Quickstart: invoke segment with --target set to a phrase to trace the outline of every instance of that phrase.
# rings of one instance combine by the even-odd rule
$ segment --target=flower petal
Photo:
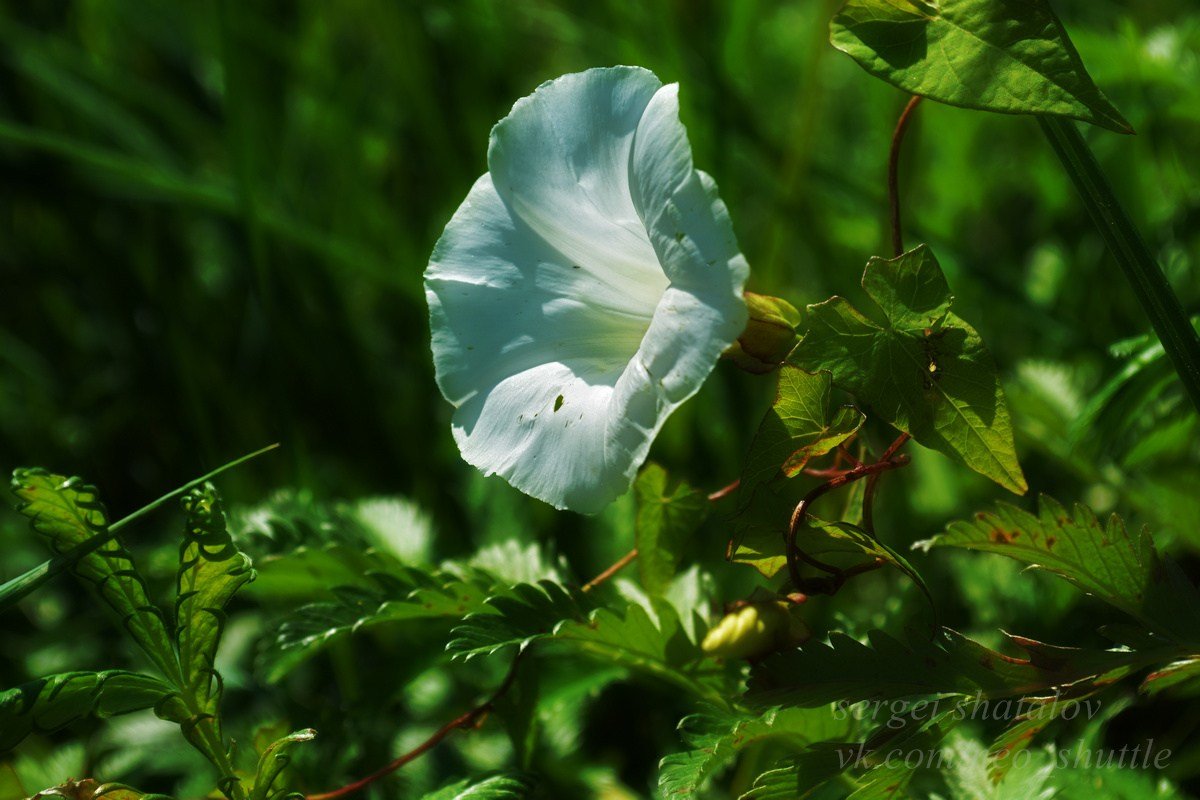
[[[635,67],[611,67],[566,75],[540,86],[533,94],[516,102],[510,114],[492,129],[487,164],[498,193],[524,223],[561,251],[571,261],[635,292],[653,286],[659,294],[667,284],[633,202],[629,182],[629,166],[634,137],[645,108],[662,84],[652,72]]]
[[[435,367],[441,391],[457,408],[452,429],[465,459],[488,474],[500,474],[518,489],[559,507],[592,514],[627,490],[668,414],[698,390],[723,350],[738,337],[747,319],[741,292],[748,270],[712,181],[694,169],[678,109],[676,86],[663,87],[651,73],[636,68],[612,68],[565,76],[542,86],[494,128],[489,153],[490,173],[479,179],[439,240],[426,273]]]

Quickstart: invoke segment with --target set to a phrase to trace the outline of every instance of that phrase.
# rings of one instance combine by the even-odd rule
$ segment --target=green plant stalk
[[[1200,338],[1190,323],[1177,296],[1134,225],[1119,202],[1095,157],[1072,120],[1038,116],[1041,126],[1083,200],[1093,221],[1103,236],[1108,247],[1124,272],[1196,409],[1200,414]]]
[[[231,461],[200,477],[160,497],[109,526],[106,533],[100,534],[0,585],[0,611],[7,609],[59,574],[68,569],[77,561],[102,546],[124,527],[146,515],[173,499],[228,470],[279,447],[279,444],[272,444]]]

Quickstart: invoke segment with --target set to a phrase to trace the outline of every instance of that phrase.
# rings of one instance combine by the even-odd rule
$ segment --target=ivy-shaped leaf
[[[226,528],[225,516],[215,488],[209,483],[188,493],[183,499],[185,518],[184,540],[180,549],[176,607],[176,639],[185,687],[199,710],[206,714],[215,714],[220,694],[220,683],[215,671],[214,662],[225,620],[225,606],[237,591],[256,577],[250,560],[238,550]]]
[[[70,672],[46,677],[0,693],[0,753],[11,749],[31,734],[51,733],[89,716],[104,718],[155,707],[173,693],[174,689],[155,677],[120,670],[100,672]]]
[[[295,745],[311,741],[317,736],[313,729],[304,729],[285,736],[269,744],[260,755],[253,787],[250,794],[250,800],[267,800],[282,795],[284,791],[274,789],[274,784],[289,764],[291,759],[290,751]]]
[[[788,708],[769,710],[759,716],[740,716],[714,709],[684,718],[679,725],[682,739],[689,749],[685,752],[669,755],[660,762],[659,790],[662,795],[669,798],[697,796],[705,784],[737,757],[741,751],[768,740],[801,750],[804,746],[820,740],[846,737],[850,731],[850,720],[847,714],[840,719],[828,708],[810,709]]]
[[[842,569],[850,569],[876,560],[895,567],[908,575],[933,606],[932,596],[922,576],[903,555],[883,543],[858,526],[842,521],[828,522],[810,515],[797,535],[797,545],[807,554]],[[772,578],[787,566],[786,545],[780,531],[759,526],[749,530],[744,540],[735,552],[734,561],[752,565],[768,578]]]
[[[1053,572],[1084,591],[1129,614],[1150,629],[1177,641],[1200,645],[1200,594],[1174,563],[1159,556],[1147,528],[1132,534],[1115,513],[1104,525],[1089,508],[1078,504],[1071,512],[1051,497],[1041,496],[1037,516],[1002,502],[993,511],[978,513],[974,519],[950,523],[946,531],[927,544],[934,547],[954,547],[1002,554],[1037,568]]]
[[[1064,28],[1046,0],[999,1],[995,0],[850,0],[833,19],[830,41],[872,74],[908,92],[957,106],[1013,114],[1045,114],[1078,119],[1121,133],[1133,133],[1131,126],[1093,83]]]
[[[93,552],[79,559],[73,567],[75,574],[92,585],[104,601],[117,615],[125,628],[164,676],[176,679],[180,670],[161,610],[149,601],[143,579],[133,566],[129,553],[116,536]],[[78,478],[67,478],[39,468],[27,468],[14,471],[11,490],[22,500],[17,510],[30,519],[32,528],[46,539],[55,553],[62,554],[95,537],[109,535],[106,512],[95,488]]]
[[[745,460],[738,490],[738,512],[735,518],[731,560],[752,565],[770,578],[787,563],[781,559],[784,532],[793,503],[774,491],[778,484],[801,473],[810,460],[830,452],[853,437],[865,420],[862,413],[852,408],[832,409],[832,378],[829,372],[810,373],[786,363],[780,370],[776,398],[760,423]]]
[[[862,413],[852,408],[831,409],[831,375],[827,372],[810,373],[791,365],[784,365],[780,372],[776,399],[760,423],[745,461],[739,487],[739,509],[751,504],[759,487],[782,476],[790,478],[799,474],[811,459],[828,453],[852,437],[865,421]]]
[[[637,564],[642,585],[649,594],[660,597],[669,588],[682,557],[687,537],[697,529],[707,516],[710,505],[705,495],[684,482],[671,481],[667,473],[661,466],[651,463],[644,468],[634,484],[636,503],[636,518],[635,527],[638,556]]]
[[[912,633],[903,642],[880,631],[870,631],[866,645],[839,632],[830,635],[828,644],[811,640],[795,650],[770,655],[752,669],[748,697],[762,706],[787,705],[814,707],[838,701],[888,700],[912,696],[942,694],[981,695],[988,698],[1022,696],[1105,676],[1117,669],[1130,670],[1165,659],[1164,652],[1141,653],[1122,650],[1103,651],[1051,646],[1022,637],[1010,637],[1011,642],[1026,652],[1027,658],[1016,658],[998,653],[954,631],[945,629],[933,638]]]
[[[790,361],[809,371],[830,370],[835,384],[847,389],[889,423],[908,433],[921,444],[944,453],[1018,494],[1028,488],[1015,452],[1011,422],[995,364],[976,331],[950,310],[952,301],[947,282],[932,252],[923,245],[893,260],[871,258],[863,275],[863,287],[882,312],[880,322],[866,318],[840,296],[810,307],[810,330],[793,353]]]

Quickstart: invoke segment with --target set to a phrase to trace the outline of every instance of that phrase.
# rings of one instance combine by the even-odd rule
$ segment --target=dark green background
[[[300,487],[322,500],[388,493],[412,497],[432,514],[444,556],[504,538],[553,540],[584,579],[630,546],[627,501],[594,520],[556,513],[463,465],[449,433],[450,410],[433,383],[421,274],[441,228],[483,170],[489,127],[543,80],[592,66],[636,63],[678,82],[697,165],[715,176],[752,269],[751,290],[781,295],[802,306],[839,292],[862,304],[858,280],[868,256],[886,252],[884,170],[891,128],[907,97],[865,74],[825,42],[834,1],[646,2],[162,2],[158,1],[0,2],[0,468],[40,464],[97,482],[116,516],[239,454],[277,440],[284,448],[219,481],[231,501],[250,504],[277,487]],[[907,240],[930,242],[949,275],[959,314],[973,323],[994,352],[1008,389],[1030,487],[1150,523],[1190,566],[1199,540],[1197,426],[1161,358],[1087,417],[1088,403],[1124,365],[1109,345],[1150,330],[1033,121],[925,104],[910,133],[903,169]],[[1139,132],[1134,138],[1091,129],[1085,133],[1190,313],[1200,310],[1200,12],[1194,0],[1129,3],[1077,0],[1055,4],[1094,78]],[[1094,621],[1045,583],[975,559],[921,558],[941,581],[954,624],[979,632],[1004,627],[1066,643],[1093,641]],[[706,489],[731,481],[771,391],[770,383],[722,365],[701,394],[668,423],[652,456]],[[947,520],[982,508],[1003,492],[933,454],[917,451],[914,468],[887,482],[881,527],[898,544],[932,535]],[[70,619],[40,616],[33,603],[0,619],[0,683],[13,684],[39,672]],[[41,558],[11,513],[0,522],[0,578]],[[661,728],[622,774],[639,790],[673,736],[667,711]],[[740,585],[720,559],[722,531],[716,523],[696,553],[727,585]],[[883,613],[888,596],[867,592],[837,608],[855,619]],[[74,666],[101,667],[92,633],[81,633]],[[138,531],[141,543],[173,547],[168,521]],[[598,749],[619,746],[621,735],[600,725]],[[1200,772],[1196,754],[1177,776]]]

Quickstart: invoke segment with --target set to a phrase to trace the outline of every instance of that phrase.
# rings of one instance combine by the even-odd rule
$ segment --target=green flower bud
[[[703,651],[710,656],[727,659],[758,658],[783,646],[801,643],[809,637],[809,630],[787,602],[773,600],[747,604],[726,615],[708,632],[701,645]]]
[[[723,355],[746,371],[758,374],[767,373],[777,368],[785,359],[797,342],[796,328],[801,322],[800,312],[787,301],[775,297],[746,292],[744,296],[749,314],[749,321],[746,328],[733,345]]]

